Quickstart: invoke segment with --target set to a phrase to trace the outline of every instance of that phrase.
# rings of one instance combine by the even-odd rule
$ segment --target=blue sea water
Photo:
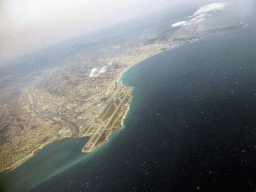
[[[256,104],[256,88],[255,84],[256,70],[256,60],[255,15],[248,15],[242,20],[250,24],[246,28],[212,34],[208,33],[198,42],[177,47],[158,54],[135,65],[125,72],[118,81],[129,87],[134,87],[132,94],[133,98],[126,116],[123,122],[123,128],[111,134],[108,142],[90,154],[81,154],[81,149],[87,138],[77,140],[73,139],[63,139],[44,148],[35,156],[13,171],[1,176],[6,178],[5,187],[13,191],[107,191],[192,191],[196,190],[211,191],[217,191],[247,188],[254,191],[256,184],[253,176],[256,172],[256,122],[255,118]],[[251,7],[255,9],[255,3]]]

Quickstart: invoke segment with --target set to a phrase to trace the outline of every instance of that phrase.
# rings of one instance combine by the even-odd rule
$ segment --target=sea
[[[241,4],[235,6],[236,11],[220,18],[213,24],[206,23],[206,27],[217,27],[232,23],[242,22],[249,25],[244,28],[214,33],[206,32],[202,35],[202,39],[192,44],[188,43],[162,52],[140,62],[125,71],[119,79],[125,86],[134,88],[132,92],[132,101],[129,105],[129,109],[123,121],[123,128],[112,133],[105,144],[88,154],[80,153],[88,138],[66,138],[52,143],[40,150],[35,155],[13,171],[6,173],[0,173],[3,191],[62,192],[70,191],[75,192],[101,192],[180,191],[231,191],[236,190],[255,191],[256,187],[256,79],[256,1],[248,1],[251,5]]]

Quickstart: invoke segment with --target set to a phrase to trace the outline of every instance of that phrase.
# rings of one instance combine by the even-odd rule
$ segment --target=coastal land
[[[218,32],[230,30],[239,29],[243,28],[248,26],[248,24],[244,25],[246,24],[242,24],[242,22],[241,22],[237,24],[234,24],[222,27],[212,29],[208,30],[213,33]]]
[[[77,53],[77,59],[62,67],[48,70],[31,74],[19,79],[14,79],[11,84],[7,77],[0,80],[0,155],[0,172],[5,170],[10,171],[19,166],[34,155],[35,151],[41,149],[48,144],[66,137],[76,138],[79,137],[90,137],[85,146],[81,149],[83,153],[90,153],[106,142],[109,135],[114,131],[122,128],[122,121],[128,109],[128,106],[132,99],[131,93],[133,88],[125,87],[122,83],[117,81],[123,72],[135,64],[151,56],[171,48],[187,43],[192,43],[202,39],[196,35],[204,31],[203,26],[199,24],[187,29],[183,27],[170,28],[160,33],[148,34],[139,36],[119,37],[114,38],[110,41],[104,41],[100,44],[92,45],[90,49]]]

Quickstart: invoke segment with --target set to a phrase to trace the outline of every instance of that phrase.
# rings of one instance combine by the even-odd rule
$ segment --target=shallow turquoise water
[[[19,191],[26,190],[63,171],[75,164],[85,159],[89,155],[81,153],[81,149],[84,145],[87,142],[88,138],[76,138],[70,139],[71,138],[67,138],[57,141],[46,146],[42,149],[37,151],[35,155],[20,166],[14,170],[6,174],[2,173],[0,175],[2,181],[5,177],[4,183],[5,187],[11,191]]]

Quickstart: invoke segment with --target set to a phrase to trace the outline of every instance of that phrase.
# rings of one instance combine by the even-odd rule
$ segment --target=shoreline
[[[166,49],[156,53],[150,56],[148,56],[148,57],[137,62],[136,63],[129,66],[120,72],[120,73],[117,78],[117,81],[121,83],[123,82],[120,81],[119,80],[123,74],[125,72],[132,67],[142,62],[143,61],[144,61],[152,57],[157,55],[158,54],[162,53],[166,51],[168,51],[172,49],[176,48],[185,44],[184,42],[183,44],[170,46],[170,47]],[[200,37],[196,37],[198,38],[195,42],[191,42],[191,44],[196,42],[204,38]],[[129,86],[128,88],[130,88]],[[133,88],[132,86],[131,88]]]
[[[1,171],[0,173],[3,172],[7,173],[12,171],[17,168],[31,158],[35,155],[35,151],[30,154],[26,155],[23,159],[19,160],[16,164],[18,164],[16,167],[15,165],[7,168]]]
[[[70,136],[72,137],[70,137],[64,136],[60,138],[58,138],[56,139],[50,142],[49,142],[43,146],[41,146],[37,149],[35,150],[31,153],[27,155],[16,163],[17,164],[18,164],[17,166],[13,165],[8,167],[8,168],[1,170],[0,173],[5,172],[3,173],[7,173],[10,172],[14,170],[20,166],[28,160],[32,158],[35,154],[36,156],[36,152],[39,150],[41,150],[45,147],[48,146],[48,145],[61,140],[66,138],[69,139],[75,139],[75,137]],[[90,136],[85,136],[81,137],[77,137],[79,138],[83,138],[88,137]],[[18,162],[21,161],[20,163]]]
[[[128,87],[124,85],[122,81],[120,81],[120,79],[124,73],[132,67],[156,55],[169,50],[172,49],[176,48],[185,44],[185,43],[181,45],[179,45],[173,46],[167,49],[161,51],[144,59],[140,60],[142,61],[137,62],[134,64],[130,66],[129,66],[121,71],[117,77],[117,81],[115,82],[120,83],[122,83],[120,84],[127,88],[132,88],[132,89],[135,87]],[[121,130],[124,126],[123,122],[130,108],[130,104],[124,104],[128,106],[128,109],[127,109],[125,114],[123,118],[122,117],[121,125],[122,127],[118,130]],[[106,142],[106,141],[110,141],[108,139],[109,137],[114,131],[110,133],[109,133],[104,143],[103,142],[100,146]],[[202,37],[198,37],[200,38],[196,41],[194,42],[198,42],[197,41],[202,39]],[[130,103],[132,102],[132,98],[134,98],[130,95],[131,96]],[[98,145],[97,149],[99,147]]]
[[[128,111],[129,111],[130,107],[128,104],[128,108],[121,122],[122,128],[124,126],[123,122],[126,116]]]
[[[180,46],[186,44],[184,43],[180,45],[176,45],[169,47],[170,48],[154,53],[156,54],[151,55],[146,58],[139,61],[131,65],[126,67],[122,70],[121,71],[116,78],[116,80],[114,80],[118,83],[122,83],[120,84],[127,88],[131,88],[133,89],[135,87],[128,87],[124,85],[122,81],[120,81],[120,79],[125,72],[132,67],[136,65],[149,58],[161,53],[169,50]],[[46,144],[45,145],[40,147],[34,151],[32,153],[24,157],[25,158],[28,156],[30,157],[28,158],[23,161],[22,160],[22,159],[17,162],[22,161],[18,166],[13,166],[13,165],[8,167],[8,168],[1,170],[0,172],[8,171],[4,173],[7,173],[17,168],[24,163],[29,159],[35,155],[34,153],[38,150],[41,149],[49,144],[62,139],[67,138],[75,138],[71,136],[72,137],[63,136],[63,137],[56,139]],[[123,128],[124,126],[123,122],[130,108],[129,104],[124,104],[129,106],[128,107],[128,108],[123,118],[122,117],[121,126],[122,126],[119,130]],[[113,131],[108,135],[106,139],[100,146],[106,142],[107,140],[108,142],[108,138]],[[89,137],[90,139],[90,136],[77,136],[80,138],[85,137]],[[199,39],[194,42],[196,42],[202,39],[202,37],[198,37]],[[53,71],[53,72],[58,69],[60,69],[55,67]],[[130,94],[131,99],[130,100],[131,103],[133,97]],[[99,146],[96,148],[97,149]],[[193,41],[192,43],[194,43]],[[82,152],[82,149],[81,150]]]
[[[126,116],[128,111],[129,111],[129,107],[130,107],[128,104],[128,109],[127,109],[125,114],[123,118],[122,119],[121,123],[122,127],[118,130],[121,130],[124,126],[123,122]],[[110,133],[109,133],[106,139],[106,141],[109,141],[108,138],[114,131]],[[131,95],[131,97],[132,97],[132,96]],[[126,105],[127,105],[127,104],[126,103]]]

